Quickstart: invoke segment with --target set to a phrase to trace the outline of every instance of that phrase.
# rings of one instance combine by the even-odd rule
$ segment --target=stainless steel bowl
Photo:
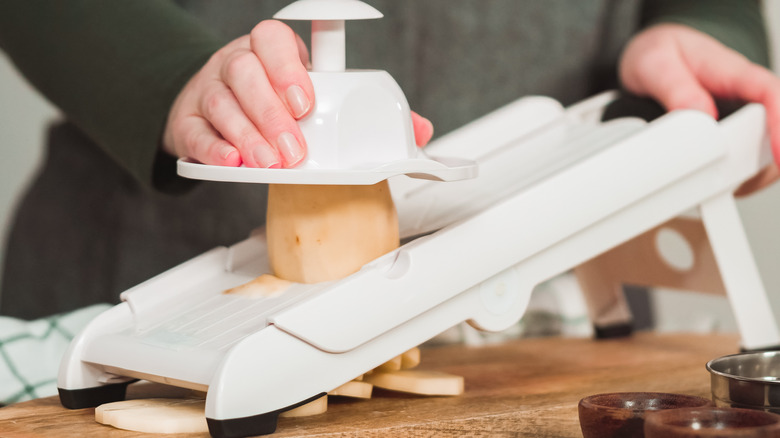
[[[759,409],[780,414],[780,352],[758,352],[729,355],[709,361],[706,366],[711,375],[711,390],[714,403],[718,406]]]

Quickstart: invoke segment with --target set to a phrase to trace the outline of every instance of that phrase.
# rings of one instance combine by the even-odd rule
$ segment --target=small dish
[[[624,393],[608,393],[589,396],[580,400],[578,407],[581,428],[584,438],[638,438],[644,436],[644,420],[647,412],[652,411],[672,409],[705,407],[712,406],[712,402],[705,398],[687,395],[652,392],[626,392]]]
[[[721,357],[710,361],[706,366],[711,375],[711,390],[715,406],[760,409],[780,414],[780,351],[735,354]]]
[[[695,408],[676,409],[649,413],[645,419],[644,432],[646,438],[696,438],[700,437],[713,438],[780,438],[780,415],[758,410],[735,408],[704,407]]]

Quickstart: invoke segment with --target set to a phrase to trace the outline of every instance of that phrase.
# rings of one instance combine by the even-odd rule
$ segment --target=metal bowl
[[[729,355],[709,361],[706,366],[711,375],[711,390],[714,403],[718,406],[759,409],[780,414],[780,352],[758,352]]]

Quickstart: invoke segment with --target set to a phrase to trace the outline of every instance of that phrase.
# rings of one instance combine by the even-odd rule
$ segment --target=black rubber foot
[[[776,351],[780,351],[780,345],[773,345],[775,346],[770,346],[753,349],[746,349],[743,347],[740,348],[740,353],[762,352]]]
[[[240,438],[261,435],[266,435],[275,432],[279,414],[306,404],[326,395],[326,393],[321,393],[308,399],[281,409],[263,414],[247,417],[223,420],[217,420],[206,417],[210,435],[215,438]]]
[[[90,388],[71,390],[58,388],[61,404],[68,409],[79,409],[95,407],[106,403],[125,400],[126,389],[129,384],[138,380],[132,380],[127,382],[111,384]]]
[[[633,325],[630,323],[624,323],[620,324],[616,324],[607,326],[594,326],[594,337],[597,339],[609,339],[627,337],[632,335],[633,331]]]

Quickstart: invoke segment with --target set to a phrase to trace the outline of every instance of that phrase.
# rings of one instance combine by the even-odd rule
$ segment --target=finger
[[[241,163],[241,157],[238,150],[222,138],[219,134],[206,120],[199,116],[189,116],[179,120],[173,129],[178,133],[177,137],[182,139],[181,144],[177,145],[176,149],[179,156],[192,158],[204,164],[238,167]]]
[[[735,196],[740,197],[747,196],[773,183],[780,178],[780,173],[776,164],[771,164],[766,167],[755,176],[742,184],[735,192]]]
[[[219,133],[226,140],[237,148],[245,165],[249,167],[270,168],[281,168],[281,159],[276,151],[266,140],[251,121],[247,117],[230,89],[220,81],[214,81],[210,89],[206,92],[200,108],[202,114]]]
[[[734,52],[732,56],[719,63],[721,67],[716,75],[708,69],[708,63],[703,65],[700,72],[703,84],[717,97],[760,103],[765,106],[771,145],[776,162],[780,163],[780,79],[767,69],[751,62]]]
[[[750,68],[744,73],[743,80],[735,84],[735,94],[737,99],[760,103],[765,107],[768,127],[774,157],[776,162],[780,164],[780,80],[772,73],[768,70],[755,64],[751,64]]]
[[[429,142],[433,135],[434,129],[432,123],[427,119],[412,111],[411,115],[416,143],[418,147],[423,147]]]
[[[301,62],[307,69],[307,70],[311,68],[310,59],[310,55],[307,47],[305,43],[301,37],[297,34],[295,34],[299,55]]]
[[[237,51],[235,55],[226,61],[222,73],[222,79],[231,90],[243,111],[265,139],[278,153],[282,160],[282,167],[288,168],[297,165],[302,161],[306,154],[305,141],[296,121],[270,85],[264,69],[256,55],[250,51]]]
[[[652,49],[634,67],[632,86],[636,90],[630,90],[637,94],[651,96],[661,103],[669,111],[680,109],[694,109],[702,111],[717,118],[717,111],[714,101],[710,95],[697,79],[678,51],[672,46],[663,45]]]
[[[780,164],[780,80],[768,70],[752,63],[742,75],[733,77],[732,89],[725,97],[747,101],[761,103],[766,111],[767,123],[773,155],[776,162]]]
[[[310,112],[314,101],[314,89],[306,68],[308,53],[303,45],[304,53],[300,52],[302,40],[286,25],[276,20],[266,20],[257,25],[250,34],[252,49],[259,59],[274,90],[289,111],[296,119],[300,119]]]

